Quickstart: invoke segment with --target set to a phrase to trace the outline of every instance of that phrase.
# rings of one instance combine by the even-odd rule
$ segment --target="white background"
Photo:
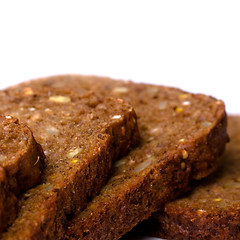
[[[240,101],[238,84],[240,77],[240,1],[234,1],[150,1],[133,0],[109,1],[73,1],[69,0],[15,1],[0,1],[0,84],[1,88],[17,82],[44,76],[67,73],[91,74],[109,76],[114,78],[127,79],[144,82],[150,82],[179,87],[185,90],[209,94],[224,100],[230,113],[240,113],[238,104]]]
[[[0,89],[15,83],[44,76],[68,73],[91,74],[121,79],[129,79],[140,82],[148,82],[178,87],[189,91],[210,94],[225,101],[228,113],[240,113],[239,83],[240,79],[240,1],[178,1],[146,1],[136,0],[107,1],[103,0],[93,1],[49,0],[35,1],[29,0],[13,1],[0,1]]]

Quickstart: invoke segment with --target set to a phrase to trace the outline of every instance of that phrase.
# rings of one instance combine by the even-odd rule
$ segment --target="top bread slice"
[[[124,155],[129,149],[138,143],[139,137],[135,112],[129,104],[120,99],[116,99],[99,97],[92,93],[88,93],[80,95],[66,89],[58,90],[43,87],[35,89],[29,87],[23,88],[18,87],[0,92],[0,114],[7,114],[15,117],[31,128],[36,139],[41,145],[46,156],[45,167],[41,184],[26,192],[20,200],[20,209],[17,217],[12,226],[2,235],[0,239],[53,239],[63,235],[63,229],[68,219],[75,213],[84,209],[93,196],[95,196],[106,181],[113,161],[120,156]]]
[[[18,208],[17,207],[17,196],[23,191],[39,183],[41,179],[41,175],[43,170],[44,160],[44,155],[40,145],[37,144],[30,129],[26,126],[18,123],[18,120],[10,116],[0,116],[0,187],[0,233],[4,231],[13,221],[16,217]]]
[[[191,179],[200,179],[215,170],[217,163],[217,159],[222,153],[228,138],[226,131],[226,116],[223,102],[204,95],[187,93],[178,89],[151,85],[138,84],[127,81],[116,81],[106,78],[75,76],[60,76],[35,81],[21,85],[23,88],[30,84],[32,88],[37,89],[44,86],[59,89],[70,87],[80,94],[90,90],[94,91],[103,96],[119,97],[128,101],[133,105],[137,113],[139,129],[141,134],[141,142],[138,148],[130,152],[128,156],[116,162],[113,174],[106,185],[82,213],[74,215],[66,236],[61,238],[65,239],[117,239],[132,228],[140,221],[149,217],[151,213],[161,208],[167,202],[171,200],[187,189]]]
[[[229,133],[231,141],[228,145],[223,157],[216,172],[204,180],[196,182],[192,184],[192,190],[190,191],[182,197],[170,203],[166,204],[164,211],[155,213],[151,221],[147,222],[145,227],[152,235],[169,239],[194,239],[233,240],[240,239],[240,116],[231,116],[228,118],[229,126]],[[140,228],[144,228],[143,224]]]

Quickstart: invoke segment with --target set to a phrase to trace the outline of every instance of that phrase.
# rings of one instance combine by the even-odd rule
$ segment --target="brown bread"
[[[149,217],[151,213],[162,208],[164,204],[186,190],[191,179],[198,179],[208,175],[216,168],[218,156],[222,154],[225,144],[228,139],[226,132],[226,116],[223,102],[210,97],[199,94],[194,95],[177,89],[151,85],[138,84],[126,81],[115,81],[105,78],[77,76],[61,76],[30,82],[32,88],[37,89],[42,86],[61,89],[67,86],[80,94],[90,90],[94,91],[104,96],[120,97],[130,102],[134,107],[137,114],[139,127],[142,139],[139,147],[131,152],[128,156],[115,163],[115,171],[106,186],[102,189],[100,194],[96,197],[80,215],[76,213],[68,229],[68,235],[62,238],[77,239],[117,239],[132,228],[140,221]],[[29,83],[21,85],[25,88]]]
[[[152,235],[169,239],[192,239],[200,240],[204,239],[221,240],[235,240],[240,239],[240,116],[231,116],[229,119],[229,132],[231,141],[227,148],[218,170],[214,174],[203,180],[192,185],[193,189],[183,197],[165,205],[164,211],[155,213],[153,218],[146,223],[145,227]]]
[[[116,99],[99,97],[91,93],[82,94],[81,96],[69,90],[57,90],[46,88],[41,88],[33,89],[29,87],[25,88],[14,88],[0,92],[0,114],[4,113],[16,117],[31,128],[37,141],[42,145],[46,158],[46,164],[41,184],[33,188],[25,193],[20,200],[20,208],[18,216],[11,227],[1,237],[1,239],[54,239],[63,236],[64,228],[68,219],[75,213],[84,209],[89,201],[95,196],[106,181],[113,161],[120,156],[124,155],[128,150],[138,142],[139,138],[135,113],[132,107],[121,99]]]
[[[17,207],[17,196],[23,191],[35,185],[40,182],[44,163],[44,155],[42,149],[36,142],[30,130],[27,126],[18,123],[18,120],[10,116],[0,116],[0,233],[4,231],[13,221],[16,217],[18,208]]]

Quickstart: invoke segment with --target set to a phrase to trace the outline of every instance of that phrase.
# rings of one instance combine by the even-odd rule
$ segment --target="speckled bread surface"
[[[18,209],[17,204],[17,198],[21,192],[39,183],[41,179],[41,175],[43,170],[44,160],[44,155],[40,145],[37,144],[30,129],[26,126],[18,123],[18,120],[10,116],[0,116],[0,233],[4,231],[13,221],[16,217]]]
[[[215,170],[217,163],[217,159],[222,153],[228,138],[226,131],[227,120],[223,102],[214,98],[200,94],[191,94],[178,89],[152,85],[139,84],[128,81],[115,81],[110,79],[90,76],[60,76],[35,81],[21,85],[22,89],[30,84],[33,89],[37,89],[42,86],[61,89],[67,86],[80,94],[90,90],[94,91],[103,96],[111,96],[121,98],[130,102],[136,111],[141,138],[140,146],[114,164],[114,172],[106,185],[81,214],[75,214],[69,226],[67,234],[63,239],[117,239],[130,230],[140,221],[149,217],[152,213],[163,207],[165,203],[173,199],[186,190],[191,179],[198,179],[206,176]]]
[[[207,178],[199,182],[193,184],[193,189],[183,197],[165,205],[164,211],[155,213],[151,221],[145,226],[152,235],[169,239],[195,239],[200,240],[204,239],[223,240],[235,240],[240,239],[240,116],[229,116],[229,132],[231,141],[228,145],[225,153],[217,171]]]
[[[131,106],[121,99],[103,98],[89,92],[79,95],[68,89],[55,89],[40,87],[36,89],[29,87],[16,87],[0,92],[0,114],[7,114],[17,118],[31,129],[37,141],[41,145],[46,156],[45,167],[41,183],[23,194],[19,202],[19,213],[13,224],[2,234],[1,239],[56,239],[62,237],[67,221],[73,214],[83,210],[87,204],[99,191],[106,181],[112,166],[112,162],[117,158],[126,154],[129,149],[138,143],[139,137],[135,112]]]

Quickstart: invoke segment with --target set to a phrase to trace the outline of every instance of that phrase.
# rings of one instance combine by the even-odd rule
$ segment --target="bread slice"
[[[53,239],[63,236],[63,230],[68,219],[75,213],[84,209],[89,201],[95,196],[106,181],[113,161],[120,156],[124,155],[129,149],[138,143],[139,137],[135,112],[129,104],[120,99],[116,99],[99,97],[91,93],[87,93],[80,96],[72,91],[66,89],[58,90],[47,88],[40,88],[34,89],[30,87],[23,88],[18,87],[0,92],[0,114],[4,113],[16,117],[31,128],[37,141],[41,144],[46,156],[45,167],[42,183],[26,192],[20,200],[20,209],[17,218],[7,232],[3,234],[1,239]]]
[[[11,191],[12,191],[17,195],[21,192],[39,183],[41,179],[41,175],[43,170],[44,164],[44,154],[40,145],[36,143],[31,130],[27,126],[20,124],[17,119],[10,116],[0,116],[0,164],[6,171]]]
[[[127,100],[134,106],[137,114],[139,127],[142,139],[139,147],[128,154],[128,156],[116,162],[114,172],[106,185],[81,214],[75,214],[64,239],[117,239],[132,228],[140,221],[149,217],[151,213],[162,208],[165,203],[171,200],[187,189],[190,180],[202,178],[216,169],[217,159],[222,153],[228,138],[226,131],[226,116],[223,102],[204,95],[187,93],[178,89],[151,85],[139,84],[126,81],[116,81],[106,78],[78,76],[59,76],[35,81],[30,83],[32,88],[37,89],[44,86],[59,89],[70,87],[80,94],[90,90],[94,91],[103,96],[109,95]],[[21,86],[26,88],[26,83]]]
[[[169,239],[199,239],[233,240],[240,239],[240,116],[231,116],[229,119],[229,132],[231,141],[227,148],[218,170],[214,174],[203,180],[192,185],[193,189],[183,197],[165,205],[164,211],[155,213],[151,221],[149,221],[145,227],[152,235]]]
[[[40,145],[37,144],[30,130],[27,126],[18,123],[18,120],[10,116],[0,116],[0,187],[0,233],[4,231],[13,221],[16,217],[17,213],[17,196],[23,191],[35,185],[40,182],[44,163],[44,155]]]

